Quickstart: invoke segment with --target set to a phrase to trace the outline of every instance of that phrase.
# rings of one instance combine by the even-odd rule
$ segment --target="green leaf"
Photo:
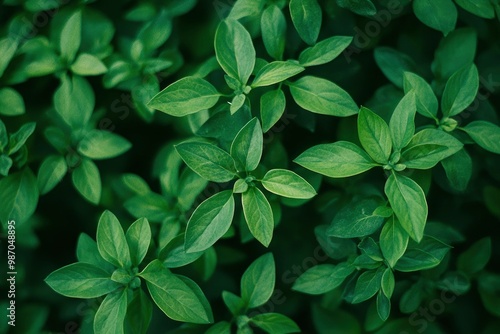
[[[204,179],[215,182],[226,182],[232,180],[236,175],[235,163],[233,159],[227,152],[212,144],[204,142],[185,142],[175,146],[175,148],[183,160],[190,168]]]
[[[0,152],[4,152],[3,151],[8,144],[9,140],[7,131],[5,125],[1,119],[0,120]]]
[[[257,118],[253,118],[237,133],[231,145],[230,154],[234,160],[237,171],[252,171],[256,169],[261,159],[263,147],[263,137],[261,125]]]
[[[64,157],[56,155],[51,155],[44,159],[44,160],[40,166],[38,173],[37,179],[38,187],[40,194],[45,194],[54,188],[63,178],[67,174],[68,168]]]
[[[138,195],[131,198],[124,202],[124,206],[127,211],[133,216],[137,218],[143,217],[147,218],[150,222],[161,222],[168,217],[171,209],[167,200],[164,196],[151,192],[149,192],[143,195]]]
[[[276,334],[300,333],[300,329],[296,323],[291,319],[281,314],[277,313],[261,313],[263,314],[258,314],[251,318],[251,322],[268,333]]]
[[[430,85],[422,78],[416,74],[409,72],[404,72],[404,89],[405,95],[412,91],[414,92],[416,101],[416,111],[423,116],[433,119],[437,119],[438,102],[436,96],[433,91]]]
[[[451,0],[442,0],[438,1],[428,0],[413,0],[413,10],[417,18],[426,25],[432,28],[442,32],[445,36],[453,30],[454,30],[456,24],[458,13],[457,8]]]
[[[130,251],[131,261],[133,266],[138,266],[142,261],[146,255],[150,244],[151,238],[151,231],[149,223],[146,218],[140,218],[133,223],[127,230],[126,235],[126,240]]]
[[[0,53],[3,57],[0,57],[0,76],[1,78],[3,74],[8,65],[15,54],[18,47],[18,42],[14,39],[10,37],[7,37],[0,39]]]
[[[95,333],[104,334],[124,333],[124,322],[127,311],[127,295],[128,291],[124,288],[123,290],[108,294],[99,307],[95,315],[94,322],[93,324]]]
[[[99,171],[97,167],[94,162],[86,158],[83,158],[80,165],[79,165],[73,170],[72,175],[72,180],[73,184],[79,193],[86,199],[92,203],[97,205],[100,201],[102,188],[101,180]]]
[[[241,107],[242,108],[245,103],[246,99],[246,95],[244,94],[239,94],[235,96],[234,96],[230,104],[230,111],[231,115],[238,111]]]
[[[127,312],[125,320],[126,326],[130,328],[132,333],[143,334],[147,333],[152,316],[152,304],[149,298],[142,289],[137,289],[134,293],[134,295],[127,308]]]
[[[235,207],[234,198],[231,190],[226,190],[216,194],[202,202],[193,213],[188,222],[185,235],[185,248],[188,253],[203,251],[210,247],[226,233],[231,225]]]
[[[359,248],[363,254],[367,256],[373,260],[379,262],[383,261],[383,256],[381,252],[379,244],[371,237],[364,237],[358,245],[358,249]]]
[[[30,122],[21,126],[18,131],[10,135],[9,141],[9,145],[8,154],[11,155],[14,153],[18,152],[21,148],[26,142],[28,138],[32,135],[36,127],[36,122]]]
[[[467,152],[463,147],[460,151],[441,161],[441,163],[445,171],[448,180],[449,185],[454,189],[459,192],[464,192],[467,188],[467,187],[472,175],[472,171],[473,167],[471,158]]]
[[[306,271],[301,275],[297,279],[294,283],[292,289],[296,291],[313,295],[317,295],[326,293],[340,286],[349,275],[354,271],[355,267],[344,262],[337,265],[327,264],[322,264],[314,266]]]
[[[235,20],[238,20],[242,18],[252,17],[260,15],[266,2],[263,0],[240,0],[235,2],[230,12],[228,17]],[[224,2],[224,6],[228,6],[225,4]]]
[[[397,262],[403,255],[407,248],[409,237],[408,233],[405,231],[395,216],[393,216],[387,221],[381,231],[379,240],[380,242],[380,247],[383,255],[390,267],[393,268]]]
[[[395,285],[395,280],[394,275],[391,269],[387,268],[384,272],[381,281],[381,289],[385,296],[389,298],[391,297],[394,291]]]
[[[479,77],[476,65],[472,64],[470,66],[464,67],[456,72],[451,76],[446,84],[442,98],[441,104],[443,115],[446,117],[454,116],[460,113],[468,107],[474,100],[479,88]]]
[[[255,238],[266,247],[268,247],[272,239],[274,227],[274,220],[272,210],[270,205],[264,194],[256,187],[250,187],[246,192],[242,194],[242,203],[244,216],[250,231]]]
[[[403,76],[405,72],[416,72],[416,65],[413,59],[407,55],[392,48],[388,47],[376,47],[374,53],[374,57],[377,64],[383,73],[393,84],[399,88],[403,88]]]
[[[101,215],[98,224],[96,238],[99,252],[104,259],[118,268],[129,268],[132,264],[130,254],[130,250],[124,233],[119,221],[114,214],[107,210]],[[136,257],[139,254],[135,254]]]
[[[310,76],[306,76],[290,84],[290,91],[295,102],[304,109],[315,113],[334,116],[344,117],[353,115],[358,112],[358,106],[347,92],[332,82],[321,78]]]
[[[380,318],[384,321],[386,321],[390,315],[391,305],[390,298],[388,298],[382,291],[378,291],[376,302],[377,312]]]
[[[389,127],[385,121],[379,116],[370,110],[364,107],[362,107],[359,112],[358,119],[358,135],[362,146],[371,157],[375,161],[382,164],[386,164],[388,162],[392,149],[391,134],[389,130]]]
[[[213,319],[211,310],[206,308],[207,303],[206,299],[194,282],[186,283],[187,278],[182,279],[172,273],[166,268],[162,264],[159,260],[153,260],[139,275],[147,281],[147,286],[151,296],[158,307],[170,318],[174,320],[179,321],[201,324],[211,323]],[[197,290],[192,290],[195,285]]]
[[[316,193],[315,189],[304,179],[302,177],[291,171],[283,169],[272,169],[267,172],[261,181],[264,188],[271,192],[284,197],[302,199],[308,199],[314,197]]]
[[[82,53],[76,59],[74,63],[70,67],[72,72],[79,75],[84,76],[94,76],[103,74],[107,72],[107,68],[101,60],[92,54]]]
[[[204,253],[203,251],[199,252],[186,252],[185,243],[185,234],[181,233],[169,241],[165,246],[159,253],[158,259],[162,261],[167,268],[175,268],[184,266],[193,262],[199,259]]]
[[[477,16],[487,19],[491,19],[495,17],[495,11],[492,3],[488,0],[454,0],[458,5],[467,11],[476,15]]]
[[[4,88],[0,89],[0,114],[7,116],[16,116],[21,115],[25,113],[25,106],[23,98],[17,91],[9,87]]]
[[[408,92],[401,100],[394,111],[389,123],[390,132],[394,149],[398,151],[407,146],[415,133],[415,122],[414,122],[416,111],[416,105],[415,94],[412,92]]]
[[[266,253],[254,261],[252,263],[246,270],[241,278],[241,294],[242,298],[246,303],[249,308],[252,308],[260,306],[266,303],[271,296],[274,290],[276,274],[275,273],[275,263],[272,253]]]
[[[400,162],[404,164],[409,168],[422,169],[428,169],[434,167],[439,162],[451,156],[463,148],[463,144],[453,136],[442,131],[434,129],[425,129],[415,134],[409,143],[402,151]]]
[[[283,59],[282,58],[285,47],[286,33],[287,23],[284,15],[280,8],[273,4],[265,9],[262,13],[261,20],[261,27],[262,39],[267,52],[270,56],[277,60]]]
[[[181,117],[211,108],[217,103],[221,94],[217,91],[215,87],[207,81],[201,78],[189,76],[181,79],[171,84],[157,94],[149,101],[148,106],[161,111],[172,116]]]
[[[299,63],[303,66],[315,66],[325,64],[331,61],[341,54],[345,49],[349,46],[353,39],[353,37],[349,36],[333,36],[317,43],[313,46],[306,49],[301,52],[299,56]]]
[[[143,46],[146,52],[153,51],[157,49],[164,44],[171,34],[172,30],[172,20],[171,13],[164,9],[161,9],[153,18],[148,20],[147,24],[142,27],[137,36],[137,38]]]
[[[53,95],[53,100],[56,111],[68,125],[74,129],[78,129],[84,127],[89,121],[93,111],[95,102],[94,93],[91,86],[84,78],[77,76],[68,77],[66,74],[61,77],[61,84]]]
[[[364,151],[356,145],[350,142],[344,141],[338,141],[331,144],[322,144],[314,146],[308,149],[293,161],[308,169],[326,176],[337,178],[353,176],[364,172],[372,168],[376,165]]]
[[[385,219],[385,218],[377,213],[377,209],[380,205],[380,200],[372,198],[368,198],[349,203],[341,209],[335,216],[330,226],[327,231],[327,235],[342,238],[350,238],[367,236],[378,230],[382,225]]]
[[[82,14],[80,10],[76,10],[75,12],[71,14],[63,24],[59,41],[59,49],[60,49],[62,58],[69,63],[73,61],[77,53],[81,43],[82,25]]]
[[[262,123],[263,132],[267,132],[279,121],[285,110],[286,103],[286,99],[284,94],[281,89],[271,91],[267,92],[261,96],[260,103],[260,111]]]
[[[310,45],[315,44],[321,28],[322,20],[322,12],[321,8],[316,0],[291,0],[289,4],[290,13],[293,24],[299,35],[303,41]]]
[[[7,222],[10,220],[14,220],[19,224],[25,223],[35,211],[38,201],[38,191],[36,178],[28,167],[22,170],[22,171],[11,174],[8,176],[0,179],[0,208],[0,220],[4,226],[7,226]]]
[[[215,324],[207,330],[204,334],[231,334],[231,325],[229,322],[225,321],[222,321]]]
[[[53,290],[62,295],[73,298],[96,298],[109,293],[122,286],[110,279],[110,274],[104,270],[94,265],[87,263],[73,263],[57,270],[48,275],[45,281]]]
[[[363,273],[358,277],[354,290],[354,297],[351,303],[356,304],[362,302],[371,298],[380,290],[382,277],[385,270],[382,266],[380,269],[367,271]]]
[[[247,308],[246,302],[240,297],[228,291],[223,291],[222,293],[222,297],[225,304],[234,316],[238,316],[245,312]]]
[[[462,128],[477,144],[486,150],[500,155],[500,127],[492,123],[485,121],[473,121]]]
[[[404,230],[408,233],[411,238],[418,242],[422,239],[427,218],[428,210],[425,194],[419,185],[411,179],[405,176],[399,175],[393,172],[387,180],[384,189],[392,208]]]
[[[217,29],[215,37],[215,50],[217,60],[224,71],[231,77],[240,81],[241,85],[245,86],[254,68],[255,62],[255,51],[250,34],[241,23],[232,19],[228,19],[221,22]]]
[[[337,3],[340,7],[348,9],[353,12],[359,15],[368,16],[372,16],[376,14],[376,8],[372,1],[370,0],[337,0]]]
[[[480,276],[478,280],[478,290],[484,307],[492,314],[500,318],[500,298],[498,297],[500,293],[500,275],[492,273],[487,273]]]
[[[9,171],[13,164],[13,162],[11,158],[4,154],[1,154],[0,157],[0,175],[4,176],[8,176]]]
[[[439,265],[451,247],[432,237],[428,236],[424,236],[419,243],[412,241],[410,241],[404,256],[399,259],[395,266],[396,271],[409,272],[430,269]]]
[[[122,137],[109,131],[99,130],[90,130],[79,143],[77,148],[78,152],[87,157],[94,160],[113,158],[122,154],[129,150],[132,146],[129,141]]]
[[[465,273],[469,276],[479,272],[485,268],[491,257],[492,250],[491,239],[490,237],[485,237],[476,242],[471,246],[464,252],[459,255],[457,261],[457,268]]]
[[[109,263],[103,259],[98,250],[97,244],[91,237],[84,233],[81,233],[78,239],[77,244],[77,258],[80,263],[86,263],[91,264],[107,271],[111,273],[115,268]],[[107,275],[110,276],[111,274]]]
[[[305,68],[298,64],[294,62],[290,61],[274,61],[262,67],[257,73],[251,85],[252,87],[256,87],[267,86],[274,84],[279,83],[297,74],[302,72]]]

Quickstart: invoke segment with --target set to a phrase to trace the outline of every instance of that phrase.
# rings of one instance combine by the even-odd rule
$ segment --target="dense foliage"
[[[3,280],[1,333],[203,333],[207,334],[288,333],[498,333],[500,329],[500,208],[500,121],[498,92],[500,88],[500,0],[131,0],[116,2],[85,0],[3,0],[0,10],[0,211],[3,268],[11,280]]]

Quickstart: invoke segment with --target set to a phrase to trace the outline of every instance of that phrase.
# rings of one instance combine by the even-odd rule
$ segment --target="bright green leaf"
[[[302,199],[309,199],[316,195],[315,189],[304,179],[302,177],[291,171],[283,169],[272,169],[267,172],[261,181],[264,188],[271,192],[284,197]]]
[[[254,261],[247,269],[241,278],[241,292],[242,298],[247,304],[249,308],[252,308],[260,306],[267,302],[271,296],[274,290],[275,280],[275,265],[272,253],[266,253]]]
[[[460,113],[468,107],[474,100],[479,88],[479,77],[476,65],[472,64],[471,65],[463,68],[456,72],[451,76],[446,84],[442,98],[441,104],[443,115],[446,117],[454,116]]]
[[[98,224],[96,238],[99,252],[104,259],[116,267],[128,269],[132,264],[130,254],[130,250],[124,233],[119,221],[114,214],[107,210],[101,215]]]
[[[301,52],[299,56],[299,63],[303,66],[315,66],[325,64],[333,60],[339,55],[349,46],[353,39],[353,37],[347,36],[333,36],[321,41],[310,47]]]
[[[129,141],[122,137],[109,131],[99,130],[92,130],[86,134],[84,138],[78,143],[78,152],[87,157],[94,160],[113,158],[122,154],[129,150],[132,146]]]
[[[124,322],[127,310],[127,295],[128,291],[124,288],[123,290],[108,294],[99,307],[95,315],[93,326],[94,326],[94,332],[100,334],[109,334],[124,333]]]
[[[379,240],[380,242],[380,247],[383,255],[386,260],[391,267],[394,267],[396,263],[403,255],[406,250],[408,244],[409,236],[407,232],[403,228],[399,222],[396,217],[393,216],[387,221],[381,231]]]
[[[146,255],[151,241],[151,229],[148,220],[145,218],[141,218],[137,220],[127,229],[126,236],[127,243],[130,251],[131,261],[133,266],[138,266],[142,261]]]
[[[286,101],[285,95],[281,89],[270,91],[262,95],[260,102],[260,111],[263,131],[266,132],[270,130],[279,120],[285,111]]]
[[[274,220],[272,210],[270,205],[264,194],[256,187],[250,187],[246,192],[242,194],[242,203],[244,215],[246,221],[249,229],[253,236],[261,243],[265,246],[268,247],[272,239],[274,227]]]
[[[256,87],[267,86],[281,82],[305,70],[303,66],[291,61],[274,61],[262,67],[257,73],[252,83],[251,87]]]
[[[66,175],[68,168],[64,157],[56,155],[51,155],[44,159],[39,169],[37,179],[38,187],[40,194],[45,194],[54,188],[62,179]]]
[[[382,118],[370,110],[364,107],[362,107],[359,112],[358,119],[358,136],[363,148],[371,157],[375,161],[382,164],[386,164],[388,161],[392,150],[391,133],[387,124]]]
[[[261,159],[263,147],[263,138],[262,129],[259,121],[257,118],[253,118],[237,133],[231,145],[230,153],[233,158],[238,171],[252,171],[256,169]]]

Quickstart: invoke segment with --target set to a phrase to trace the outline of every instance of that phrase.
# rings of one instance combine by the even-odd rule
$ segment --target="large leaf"
[[[271,243],[274,227],[274,220],[272,210],[270,205],[264,194],[256,187],[250,187],[247,191],[242,194],[242,203],[244,215],[246,221],[249,229],[253,236],[266,247]]]
[[[460,113],[470,105],[474,100],[479,88],[479,77],[477,69],[473,63],[469,66],[467,66],[454,73],[449,79],[447,83],[443,94],[441,103],[442,111],[445,117],[449,117],[454,116]]]
[[[251,318],[251,322],[262,329],[268,333],[277,334],[300,333],[300,329],[296,323],[291,319],[282,314],[276,313],[262,313],[255,316]]]
[[[265,9],[262,13],[261,20],[261,27],[262,39],[267,52],[272,57],[277,60],[283,59],[282,58],[285,47],[286,29],[286,19],[281,9],[273,4]]]
[[[257,118],[253,118],[238,132],[231,145],[230,153],[234,160],[238,171],[252,171],[256,169],[261,159],[263,147],[263,137],[261,125]]]
[[[400,101],[394,111],[389,123],[390,132],[394,149],[399,151],[409,143],[415,132],[415,122],[416,106],[415,95],[413,92],[409,92]]]
[[[308,44],[313,45],[317,39],[321,28],[322,18],[322,12],[321,8],[316,0],[290,0],[289,6],[291,18],[294,26],[302,40]]]
[[[354,293],[354,297],[351,303],[359,303],[366,300],[370,299],[372,297],[380,290],[382,277],[385,269],[382,267],[378,268],[380,269],[367,271],[361,274],[358,278],[355,286]]]
[[[145,218],[140,218],[133,223],[127,230],[126,235],[125,235],[130,252],[132,265],[137,267],[142,261],[146,255],[151,241],[151,229],[148,220]]]
[[[215,37],[215,49],[217,60],[225,72],[231,77],[239,80],[241,85],[245,85],[254,68],[255,62],[255,51],[250,34],[241,23],[232,19],[228,19],[219,24]]]
[[[413,90],[415,96],[416,102],[416,111],[422,115],[429,118],[437,119],[438,102],[436,96],[433,91],[430,85],[422,78],[416,74],[409,72],[404,72],[404,90],[406,95]]]
[[[414,181],[408,177],[397,174],[393,172],[386,181],[385,188],[385,192],[388,198],[392,208],[403,228],[408,233],[410,237],[418,242],[422,239],[427,218],[428,210],[425,194],[420,186]]]
[[[40,194],[44,194],[48,192],[54,188],[62,179],[66,174],[68,169],[64,157],[55,155],[51,155],[44,159],[39,169],[37,179],[38,186]]]
[[[246,303],[249,308],[252,308],[260,306],[267,302],[271,296],[274,290],[275,280],[276,276],[274,259],[272,253],[266,253],[254,261],[247,269],[241,278],[241,294],[242,298]]]
[[[77,129],[84,127],[89,121],[93,111],[95,102],[95,98],[93,90],[89,83],[83,78],[75,75],[71,77],[64,75],[61,78],[61,84],[55,92],[53,97],[55,110],[70,127]]]
[[[450,0],[441,0],[437,1],[429,0],[413,0],[413,9],[415,14],[420,21],[432,28],[441,31],[445,36],[453,30],[454,30],[456,23],[458,14],[455,4]]]
[[[94,326],[94,332],[98,334],[110,334],[123,333],[124,327],[124,322],[127,311],[127,303],[128,305],[127,297],[128,291],[124,288],[123,290],[108,294],[99,307],[95,315],[93,326]]]
[[[386,164],[388,161],[392,150],[391,133],[387,124],[382,118],[370,110],[364,107],[362,107],[359,112],[358,119],[358,136],[363,148],[371,157],[375,161],[381,164]]]
[[[500,155],[500,127],[492,123],[485,121],[473,121],[462,128],[477,144],[486,150]]]
[[[185,77],[171,84],[154,96],[148,104],[149,107],[156,109],[173,116],[180,117],[195,113],[213,107],[219,99],[220,93],[207,81],[201,78],[195,77]]]
[[[130,142],[121,136],[108,131],[98,130],[90,130],[78,144],[78,152],[87,157],[94,160],[112,158],[120,155],[129,150],[132,146]]]
[[[386,77],[395,85],[400,88],[403,88],[403,78],[404,72],[416,72],[416,67],[415,63],[412,58],[407,55],[392,48],[388,47],[377,47],[374,52],[374,57],[377,64]]]
[[[308,149],[296,158],[294,162],[312,171],[331,177],[346,177],[356,175],[364,172],[372,168],[376,165],[364,151],[356,145],[350,142],[343,141],[339,141],[331,144],[322,144],[314,146]]]
[[[98,223],[96,236],[98,249],[102,257],[107,261],[117,267],[128,268],[132,265],[130,254],[130,250],[124,233],[119,221],[114,214],[107,210],[101,215]]]
[[[280,119],[285,111],[286,101],[285,95],[281,89],[270,91],[262,95],[260,102],[260,111],[262,122],[262,130],[265,132],[269,131]]]
[[[231,225],[234,213],[234,198],[230,189],[216,194],[203,202],[196,208],[188,222],[185,235],[185,246],[187,253],[203,251],[210,247],[226,233]]]
[[[344,90],[332,82],[321,78],[310,76],[306,76],[290,84],[290,91],[295,102],[302,108],[315,113],[327,115],[344,117],[356,114],[358,111],[358,107],[349,94]]]

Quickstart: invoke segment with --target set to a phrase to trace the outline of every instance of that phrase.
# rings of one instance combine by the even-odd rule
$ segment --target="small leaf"
[[[251,318],[251,322],[268,333],[277,334],[300,333],[300,329],[296,323],[291,319],[281,314],[277,313],[261,313],[263,314],[258,314]]]
[[[375,161],[382,164],[386,164],[388,162],[392,149],[391,134],[389,130],[389,127],[385,121],[379,116],[370,110],[364,107],[362,107],[359,112],[358,119],[358,136],[363,148],[371,157]]]
[[[418,242],[422,239],[427,218],[428,210],[427,204],[424,192],[418,184],[408,177],[392,173],[387,180],[385,186],[385,192],[394,211],[401,225],[411,238]]]
[[[254,79],[251,86],[254,87],[268,86],[274,84],[279,83],[305,70],[305,68],[291,61],[274,61],[264,66],[259,70]]]
[[[247,304],[249,308],[252,308],[260,306],[267,302],[271,296],[274,290],[275,280],[275,265],[272,253],[266,253],[254,261],[247,269],[244,273],[241,279],[241,290],[242,298]]]
[[[395,285],[395,280],[394,275],[391,269],[387,268],[384,272],[382,277],[381,284],[381,289],[385,296],[389,298],[391,297],[394,291]]]
[[[378,291],[376,302],[377,312],[380,318],[384,321],[386,321],[390,315],[391,305],[390,298],[388,298],[382,291]]]
[[[51,155],[44,159],[39,169],[37,179],[38,187],[40,194],[45,194],[54,188],[63,178],[66,174],[68,169],[64,157],[56,155]]]
[[[316,195],[315,189],[304,179],[302,177],[291,171],[283,169],[272,169],[267,172],[261,181],[264,188],[271,192],[284,197],[302,199],[309,199]]]
[[[95,103],[95,97],[92,88],[88,82],[83,78],[75,75],[71,77],[64,75],[61,78],[61,84],[55,92],[53,97],[55,110],[61,117],[71,128],[76,129],[84,127],[89,121],[93,111]]]
[[[252,171],[256,169],[261,159],[263,147],[263,137],[261,125],[257,118],[253,118],[238,132],[231,145],[230,153],[233,158],[238,171]]]
[[[486,150],[496,154],[500,154],[500,127],[492,123],[485,121],[473,121],[467,125],[462,129],[480,146]]]
[[[94,76],[103,74],[107,72],[107,68],[101,60],[95,56],[91,54],[84,53],[79,55],[75,61],[71,66],[71,69],[73,73],[84,76]]]
[[[403,77],[405,72],[416,72],[416,65],[412,58],[407,55],[392,48],[388,47],[376,47],[374,53],[374,57],[377,64],[386,77],[396,86],[399,88],[403,88]]]
[[[134,291],[134,295],[127,308],[127,312],[125,320],[126,326],[131,328],[132,333],[142,334],[146,334],[148,330],[151,321],[152,315],[152,304],[149,297],[145,293],[142,289],[138,289]]]
[[[476,242],[471,246],[464,252],[458,256],[457,264],[457,268],[465,273],[470,276],[484,269],[486,265],[489,261],[491,257],[491,246],[491,237],[485,237]]]
[[[80,10],[76,10],[75,12],[71,14],[63,24],[60,37],[59,44],[61,55],[67,62],[71,63],[75,57],[80,47],[81,40],[82,26],[82,13]]]
[[[398,104],[390,120],[389,126],[394,149],[398,151],[407,146],[415,133],[415,121],[416,107],[415,94],[412,92],[408,92]]]
[[[21,148],[26,142],[28,138],[32,135],[36,127],[36,123],[32,122],[24,124],[20,127],[18,131],[10,135],[9,141],[9,145],[8,154],[11,155],[14,153],[18,152]]]
[[[429,118],[435,119],[437,118],[438,102],[436,96],[433,91],[430,85],[422,78],[416,74],[409,72],[404,72],[404,89],[405,95],[412,91],[414,92],[416,101],[416,111],[422,115]]]
[[[127,243],[130,250],[131,260],[133,266],[138,266],[142,261],[146,255],[151,241],[151,229],[148,220],[145,218],[141,218],[137,220],[127,229],[126,236]]]
[[[347,92],[332,82],[321,78],[310,76],[305,76],[295,82],[290,84],[290,91],[295,102],[304,109],[315,113],[334,116],[344,117],[356,114],[358,111],[358,106]]]
[[[28,167],[22,170],[22,171],[11,174],[8,176],[0,179],[0,208],[0,220],[6,230],[7,222],[10,220],[14,220],[18,223],[26,223],[30,216],[34,213],[38,203],[38,191],[36,178]]]
[[[333,36],[317,43],[313,46],[308,48],[301,52],[299,56],[299,63],[303,66],[315,66],[325,64],[333,60],[339,55],[349,46],[353,39],[353,37],[349,36]]]
[[[337,265],[327,264],[323,264],[317,265],[309,269],[297,278],[292,288],[293,290],[313,295],[317,295],[326,293],[340,286],[344,281],[355,269],[355,267],[344,262]]]
[[[263,132],[269,131],[279,120],[282,116],[285,110],[286,103],[286,99],[284,93],[280,88],[276,90],[270,91],[262,95],[260,102],[260,111],[262,123]]]
[[[231,77],[240,81],[241,85],[245,86],[254,68],[255,62],[255,51],[250,34],[241,23],[232,19],[228,19],[221,22],[217,29],[215,37],[215,49],[217,60],[224,71]]]
[[[266,247],[268,247],[272,239],[274,227],[274,220],[272,210],[270,205],[264,194],[256,187],[250,187],[246,192],[242,194],[242,203],[244,216],[250,231],[255,238]]]
[[[200,258],[204,253],[203,251],[197,252],[193,252],[187,253],[185,246],[185,234],[181,233],[174,237],[164,246],[159,253],[158,257],[164,264],[168,268],[176,268],[184,266],[194,262]],[[176,233],[178,232],[174,231]]]
[[[9,87],[4,88],[0,89],[0,114],[8,116],[16,116],[21,115],[25,113],[25,104],[22,96],[15,90]]]
[[[226,182],[232,180],[236,175],[233,158],[225,151],[214,145],[204,142],[185,142],[175,146],[176,150],[184,161],[190,168],[204,179],[215,182]]]
[[[491,19],[495,17],[495,11],[492,3],[488,0],[454,0],[458,5],[469,12],[477,16],[487,19]]]
[[[344,141],[338,141],[331,144],[322,144],[314,146],[308,149],[293,161],[308,169],[326,176],[339,178],[340,177],[346,177],[356,175],[364,172],[372,168],[376,165],[364,151],[356,145],[350,142]]]
[[[5,154],[1,154],[0,157],[0,175],[4,176],[8,176],[10,168],[12,167],[13,163],[12,159],[6,155]]]
[[[99,130],[92,130],[85,135],[85,137],[78,143],[78,152],[87,157],[94,160],[113,158],[122,154],[129,150],[132,146],[129,141],[122,137],[109,131]]]
[[[442,0],[438,1],[428,0],[413,0],[413,9],[415,14],[420,21],[426,25],[432,28],[442,32],[445,36],[452,31],[455,27],[458,15],[457,8],[451,0]]]
[[[448,180],[449,185],[454,189],[459,192],[464,192],[467,188],[469,182],[472,176],[473,165],[472,164],[472,160],[470,156],[464,148],[463,148],[457,152],[449,157],[441,161],[441,163],[445,171]]]
[[[267,7],[262,13],[261,20],[261,30],[263,42],[267,52],[272,57],[277,60],[283,59],[282,58],[285,47],[286,33],[287,24],[286,26],[286,20],[284,15],[280,8],[273,4]]]
[[[322,12],[321,8],[316,0],[291,0],[289,4],[290,13],[292,20],[294,26],[302,40],[308,44],[311,45],[315,44],[321,28],[322,18]]]
[[[123,333],[124,329],[124,322],[127,311],[127,290],[123,289],[114,293],[108,294],[99,307],[95,315],[93,326],[94,326],[94,332],[97,333],[108,334]]]
[[[129,247],[124,233],[119,221],[114,214],[107,210],[101,215],[98,224],[96,238],[99,252],[104,259],[118,268],[128,268],[132,266]]]
[[[122,286],[110,279],[110,274],[104,270],[94,265],[87,263],[74,263],[63,267],[53,272],[45,278],[45,282],[56,292],[67,297],[78,298],[96,298],[109,293]]]
[[[102,187],[100,175],[98,168],[92,160],[85,158],[83,158],[80,165],[72,172],[72,180],[73,184],[80,194],[86,199],[92,203],[97,205],[99,203],[101,196]]]
[[[211,246],[225,234],[231,225],[234,213],[234,198],[231,190],[228,190],[217,193],[200,204],[193,213],[188,222],[185,235],[185,248],[188,253],[204,251]]]
[[[152,192],[149,192],[143,195],[138,195],[131,198],[124,202],[124,206],[127,211],[133,216],[137,218],[143,217],[147,218],[150,222],[162,222],[169,216],[171,209],[169,203],[165,197]]]
[[[201,78],[187,76],[171,84],[157,94],[149,101],[148,106],[173,116],[180,117],[206,110],[214,106],[219,100],[220,94],[211,83]]]
[[[457,115],[467,108],[474,100],[479,88],[479,77],[477,69],[473,63],[469,66],[467,66],[454,73],[449,79],[444,90],[441,103],[442,110],[444,117],[449,117]]]
[[[78,239],[77,244],[77,258],[80,263],[88,263],[98,267],[106,271],[111,273],[116,268],[109,263],[103,259],[98,250],[97,243],[91,237],[84,233],[81,233]],[[110,276],[111,274],[107,275]]]
[[[208,303],[196,284],[189,280],[189,285],[186,278],[182,279],[173,274],[166,268],[162,264],[159,260],[153,260],[139,275],[146,280],[148,288],[152,298],[158,307],[170,318],[174,320],[179,321],[201,324],[211,323],[213,320],[212,311],[207,307]]]
[[[386,223],[382,229],[380,236],[380,246],[382,253],[387,261],[391,268],[395,266],[396,262],[402,257],[407,248],[409,238],[408,234],[402,227],[397,218],[393,216]]]
[[[412,241],[410,241],[404,256],[399,259],[395,266],[396,271],[409,272],[430,269],[440,264],[444,257],[451,247],[432,237],[428,236],[424,236],[419,243]]]
[[[225,321],[222,321],[215,324],[207,330],[204,334],[231,334],[231,325],[229,322]]]
[[[367,271],[361,274],[358,278],[355,286],[354,293],[354,297],[352,301],[353,304],[359,303],[369,299],[372,297],[380,290],[382,277],[385,270],[381,267],[380,269]]]

